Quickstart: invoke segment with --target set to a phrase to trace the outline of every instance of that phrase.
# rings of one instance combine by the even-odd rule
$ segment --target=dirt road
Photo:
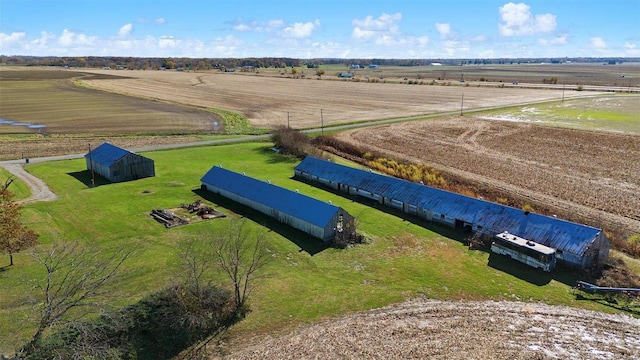
[[[31,196],[17,202],[22,204],[40,201],[53,201],[57,199],[57,196],[48,187],[44,182],[26,171],[22,165],[13,163],[4,163],[1,165],[3,167],[27,185],[31,191]]]

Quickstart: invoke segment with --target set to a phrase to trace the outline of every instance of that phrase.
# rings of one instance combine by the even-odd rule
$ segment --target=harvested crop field
[[[637,359],[640,355],[640,320],[622,315],[612,315],[565,307],[551,306],[538,303],[504,302],[448,302],[432,300],[413,301],[308,326],[286,335],[259,339],[241,345],[243,349],[232,352],[224,359],[470,359]]]
[[[599,132],[541,126],[513,122],[484,120],[465,116],[355,130],[337,135],[340,139],[399,158],[431,165],[445,173],[521,198],[530,205],[549,209],[564,218],[628,234],[640,232],[640,142],[638,136],[606,132]]]
[[[20,133],[19,134],[40,132],[44,134],[113,134],[144,133],[161,134],[207,132],[220,131],[222,123],[218,115],[195,107],[163,102],[152,98],[144,99],[78,86],[74,81],[81,78],[99,79],[104,77],[123,80],[127,78],[105,74],[92,74],[67,70],[10,70],[3,70],[0,74],[0,90],[2,94],[0,110],[0,134]]]
[[[315,78],[297,79],[282,77],[261,76],[251,73],[142,71],[126,71],[127,78],[107,79],[103,77],[84,80],[86,84],[97,88],[138,97],[152,98],[186,105],[227,109],[244,114],[256,127],[271,127],[287,124],[287,115],[292,128],[320,127],[322,121],[326,125],[376,119],[421,115],[460,110],[462,100],[466,109],[476,109],[527,103],[562,98],[563,90],[465,86],[459,85],[428,85],[389,83],[373,83],[339,80],[319,80]],[[565,97],[585,96],[585,92],[565,91]],[[104,74],[110,71],[96,70],[91,73]]]

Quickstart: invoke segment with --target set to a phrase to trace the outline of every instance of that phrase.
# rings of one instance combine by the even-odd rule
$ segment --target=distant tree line
[[[195,58],[173,57],[166,58],[98,56],[72,57],[63,57],[47,56],[43,57],[29,56],[12,56],[0,55],[0,64],[14,65],[75,67],[108,67],[112,68],[123,67],[127,69],[146,70],[175,69],[192,70],[231,69],[243,67],[264,68],[280,68],[299,67],[318,68],[324,65],[343,65],[347,67],[351,65],[359,65],[364,66],[372,64],[384,66],[424,66],[434,63],[453,66],[472,65],[545,63],[562,63],[566,62],[616,64],[627,62],[639,62],[640,58],[608,57],[604,58],[594,57],[531,58],[443,59],[396,59],[374,58],[369,59],[359,58],[346,59],[342,58],[324,58],[302,59],[278,57],[222,58]]]

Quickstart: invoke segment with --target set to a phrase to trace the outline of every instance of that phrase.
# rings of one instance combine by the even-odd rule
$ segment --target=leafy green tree
[[[20,221],[20,205],[13,201],[13,194],[7,189],[15,179],[10,177],[0,187],[0,252],[9,255],[10,261],[10,266],[13,265],[13,255],[21,251],[32,247],[37,244],[38,235],[32,231],[25,228]]]

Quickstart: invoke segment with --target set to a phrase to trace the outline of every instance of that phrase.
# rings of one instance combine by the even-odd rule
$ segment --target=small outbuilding
[[[343,209],[328,202],[324,202],[299,193],[241,174],[223,168],[219,166],[213,166],[201,179],[201,188],[256,210],[281,222],[315,237],[325,242],[329,242],[335,239],[338,233],[350,230],[354,223],[353,218]]]
[[[116,146],[110,143],[105,142],[85,155],[87,170],[103,177],[112,182],[120,182],[155,176],[155,169],[153,160],[130,151]]]

